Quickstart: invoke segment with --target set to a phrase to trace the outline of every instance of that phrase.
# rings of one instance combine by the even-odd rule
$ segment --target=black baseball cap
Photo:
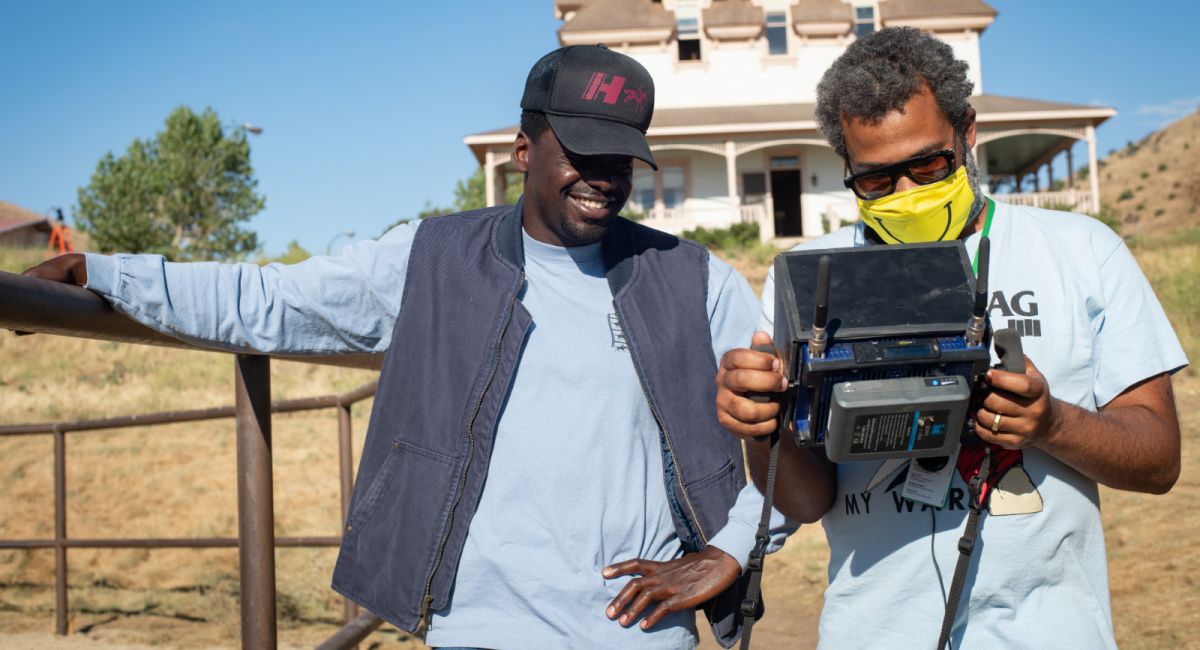
[[[644,67],[634,59],[599,44],[562,47],[542,57],[530,71],[521,102],[521,109],[544,113],[563,147],[573,153],[583,155],[628,155],[644,161],[658,170],[645,138],[653,114],[654,94],[653,80]]]

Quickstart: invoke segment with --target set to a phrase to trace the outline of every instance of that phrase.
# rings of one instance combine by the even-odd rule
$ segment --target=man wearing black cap
[[[654,83],[637,61],[598,45],[558,49],[537,62],[528,78],[512,160],[527,179],[519,204],[405,223],[378,240],[354,244],[335,257],[317,257],[293,266],[169,264],[156,256],[90,256],[38,266],[32,274],[85,284],[136,320],[187,340],[228,349],[286,353],[387,351],[333,582],[334,588],[402,629],[426,632],[430,645],[499,648],[554,647],[689,648],[696,644],[693,609],[702,605],[719,640],[731,644],[740,629],[737,582],[752,545],[762,496],[745,484],[740,446],[718,424],[714,413],[716,357],[752,335],[758,308],[749,287],[737,273],[696,245],[617,217],[631,190],[632,158],[655,164],[644,137],[653,113]]]

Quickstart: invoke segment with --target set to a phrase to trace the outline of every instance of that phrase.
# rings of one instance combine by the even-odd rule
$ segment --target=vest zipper
[[[675,453],[669,432],[654,405],[643,377],[640,367],[632,353],[632,347],[630,347],[631,357],[634,361],[635,371],[648,406],[665,439],[675,470],[675,476],[692,522],[704,545],[707,546],[708,542],[699,519],[696,514],[682,479],[679,462]],[[614,299],[614,307],[621,325],[622,331],[628,334],[624,318]]]
[[[428,629],[429,618],[432,601],[431,589],[433,580],[441,564],[448,541],[454,525],[456,511],[464,493],[467,476],[473,460],[475,441],[473,426],[481,408],[484,399],[497,373],[503,346],[503,341],[510,323],[517,298],[524,281],[524,272],[522,269],[509,305],[507,318],[501,331],[491,372],[476,403],[467,427],[468,443],[468,457],[461,475],[457,495],[450,511],[448,526],[440,542],[437,554],[424,591],[415,634],[423,639]]]

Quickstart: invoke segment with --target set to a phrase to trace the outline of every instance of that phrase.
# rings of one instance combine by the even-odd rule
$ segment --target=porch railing
[[[1011,193],[994,195],[997,200],[1011,204],[1040,208],[1063,209],[1074,211],[1090,211],[1092,206],[1092,193],[1087,190],[1064,190],[1058,191],[1027,193]]]
[[[0,437],[47,434],[54,437],[55,534],[51,539],[0,540],[0,549],[55,549],[56,633],[68,633],[67,548],[192,548],[237,547],[239,551],[239,578],[242,647],[250,650],[277,647],[274,548],[338,546],[341,536],[309,537],[274,537],[271,414],[333,408],[338,410],[339,469],[342,521],[348,513],[353,473],[350,406],[375,395],[375,381],[343,394],[274,402],[270,400],[270,357],[247,354],[235,354],[235,406],[78,421],[0,426]],[[238,537],[234,538],[129,538],[80,539],[68,537],[66,510],[66,434],[136,426],[149,426],[233,417],[236,421]],[[0,328],[19,332],[51,334],[194,349],[200,349],[147,328],[115,312],[99,296],[78,287],[0,272]],[[348,624],[320,647],[327,650],[351,648],[381,624],[370,614],[359,615],[355,606],[346,600],[343,611]],[[302,361],[372,369],[378,369],[382,355],[304,356]]]

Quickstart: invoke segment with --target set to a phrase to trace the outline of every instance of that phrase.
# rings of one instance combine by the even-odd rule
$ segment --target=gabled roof
[[[674,28],[676,23],[673,13],[665,9],[662,4],[645,0],[606,0],[602,2],[589,2],[578,10],[576,14],[559,29],[559,34],[586,31],[606,31],[617,30]]]
[[[27,227],[34,227],[48,231],[50,227],[49,220],[33,212],[11,203],[0,201],[0,233],[16,230]]]
[[[891,20],[913,18],[921,18],[951,16],[985,16],[996,17],[996,10],[981,0],[885,0],[879,3],[879,9],[881,17],[885,22]]]

